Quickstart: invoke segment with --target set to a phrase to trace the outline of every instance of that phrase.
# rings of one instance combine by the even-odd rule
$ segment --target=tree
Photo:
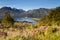
[[[2,24],[6,27],[8,27],[14,24],[14,20],[9,13],[10,12],[6,12],[2,20]]]

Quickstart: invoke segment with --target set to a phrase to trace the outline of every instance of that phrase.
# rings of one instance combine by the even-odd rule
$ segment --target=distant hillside
[[[20,15],[20,13],[26,12],[24,10],[20,9],[13,8],[9,7],[3,7],[1,8],[0,9],[0,17],[4,17],[3,16],[5,12],[9,12],[10,13],[12,17],[19,17]]]
[[[21,16],[26,17],[24,16],[28,17],[33,18],[31,17],[36,18],[38,18],[48,14],[50,11],[50,9],[42,8],[38,9],[29,10],[26,12],[23,13],[25,14],[21,14],[20,17],[23,17]]]
[[[2,18],[5,12],[9,12],[10,13],[12,17],[27,17],[38,18],[43,16],[47,14],[49,14],[47,13],[51,10],[49,9],[43,8],[30,10],[26,11],[22,9],[18,9],[9,7],[4,7],[0,8],[0,18]]]

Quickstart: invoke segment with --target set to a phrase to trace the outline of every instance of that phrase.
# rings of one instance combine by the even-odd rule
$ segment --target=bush
[[[58,7],[56,8],[51,10],[51,12],[47,15],[41,18],[39,22],[41,24],[39,25],[43,25],[47,26],[45,25],[50,26],[60,26],[60,7]]]
[[[10,12],[6,12],[2,20],[2,25],[3,23],[4,27],[9,27],[13,25],[14,24],[14,20],[9,13]]]

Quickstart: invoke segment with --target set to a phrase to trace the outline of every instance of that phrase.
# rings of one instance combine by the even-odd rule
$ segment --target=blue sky
[[[15,8],[27,10],[40,8],[53,8],[59,6],[60,6],[60,0],[0,0],[0,7],[9,6],[7,7],[12,7],[13,8],[14,7]]]

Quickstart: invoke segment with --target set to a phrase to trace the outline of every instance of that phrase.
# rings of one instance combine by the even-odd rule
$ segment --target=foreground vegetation
[[[1,19],[0,24],[0,40],[60,40],[60,7],[56,7],[58,8],[53,9],[49,14],[41,18],[40,17],[40,21],[38,18],[39,21],[38,22],[33,24],[34,23],[22,22],[17,22],[9,15],[11,14],[6,13],[3,19]]]

